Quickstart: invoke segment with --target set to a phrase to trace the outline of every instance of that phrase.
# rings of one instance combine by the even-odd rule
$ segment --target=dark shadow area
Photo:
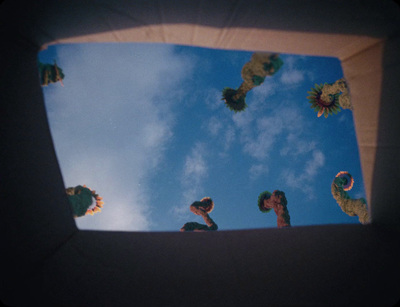
[[[399,281],[397,277],[400,271],[397,261],[400,249],[395,243],[398,235],[374,226],[348,225],[326,225],[318,227],[300,227],[283,229],[263,229],[243,231],[222,231],[211,233],[138,233],[81,231],[44,263],[40,266],[36,265],[36,272],[14,280],[15,284],[6,284],[15,294],[17,305],[66,306],[169,306],[266,306],[310,305],[391,306],[398,300]],[[2,298],[10,297],[11,293],[7,292]],[[18,295],[22,287],[24,295]]]
[[[194,3],[182,0],[172,3],[161,1],[139,1],[135,3],[136,10],[132,13],[129,2],[121,1],[110,4],[106,1],[97,1],[93,3],[76,0],[66,2],[42,1],[27,2],[22,5],[30,7],[24,10],[19,10],[20,2],[7,1],[1,6],[9,8],[9,13],[1,18],[20,20],[25,22],[15,24],[21,34],[36,38],[36,42],[41,46],[54,40],[71,37],[78,33],[85,35],[100,33],[136,27],[160,24],[160,20],[163,24],[197,24],[209,27],[224,28],[236,27],[254,29],[261,29],[282,30],[298,32],[364,35],[371,37],[384,37],[398,26],[399,22],[397,17],[400,9],[395,2],[387,1],[364,1],[361,6],[358,1],[324,1],[318,6],[305,6],[303,2],[294,0],[282,1],[201,1]],[[53,33],[58,33],[56,38]]]
[[[15,18],[15,22],[3,26],[5,13],[1,13],[0,35],[7,48],[0,48],[0,203],[2,256],[0,297],[3,302],[11,306],[264,306],[310,305],[393,306],[399,301],[400,275],[398,233],[376,225],[334,225],[241,231],[224,231],[201,233],[134,233],[78,231],[72,217],[48,125],[37,69],[37,46],[60,37],[110,30],[107,26],[108,18],[121,19],[121,14],[107,15],[106,6],[100,6],[96,14],[91,15],[90,10],[80,10],[84,2],[76,0],[62,3],[29,1],[30,9],[19,11],[18,3],[8,1],[6,6],[13,6],[12,10],[6,10],[7,18]],[[388,40],[384,60],[383,90],[379,117],[380,123],[378,135],[380,147],[377,154],[372,195],[374,217],[378,224],[389,219],[391,223],[398,223],[399,209],[396,198],[399,180],[399,157],[393,149],[398,147],[399,107],[397,94],[400,77],[397,62],[398,39]],[[241,23],[240,16],[247,13],[246,2],[209,2],[199,4],[204,14],[208,14],[208,24],[218,28],[234,22],[236,26],[274,29],[280,27],[296,31],[317,28],[326,33],[348,33],[387,36],[391,16],[380,19],[382,27],[375,27],[369,18],[358,22],[357,29],[352,30],[352,20],[357,20],[351,6],[378,12],[381,2],[376,1],[365,4],[342,2],[343,19],[336,30],[330,18],[323,18],[321,24],[312,21],[312,12],[302,15],[306,7],[290,10],[290,14],[275,1],[273,7],[267,2],[250,10],[261,14],[251,22]],[[153,14],[159,10],[154,22],[196,22],[196,16],[186,9],[189,2],[180,1],[169,10],[167,2],[138,2],[139,9]],[[120,28],[140,26],[140,17],[133,17],[121,22]],[[61,29],[57,37],[52,37],[51,24]],[[322,12],[331,17],[329,5],[321,5]],[[280,6],[282,15],[272,17]],[[268,24],[268,16],[276,23]],[[70,17],[58,19],[63,14]]]
[[[375,204],[387,204],[384,206],[372,206],[372,215],[376,223],[385,224],[390,224],[399,229],[399,224],[400,208],[398,200],[393,199],[393,195],[398,194],[400,178],[400,143],[399,139],[400,123],[400,103],[398,94],[398,90],[400,86],[400,67],[398,59],[398,54],[400,51],[400,43],[399,36],[395,36],[391,39],[388,39],[385,44],[382,65],[383,69],[382,76],[382,83],[381,104],[379,112],[379,126],[377,144],[378,144],[374,169],[373,182],[371,194],[371,202]],[[385,169],[385,173],[378,170]]]

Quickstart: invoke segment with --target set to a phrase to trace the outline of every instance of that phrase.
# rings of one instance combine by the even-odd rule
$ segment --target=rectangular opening
[[[283,65],[246,93],[245,100],[247,107],[242,113],[230,110],[222,99],[223,88],[237,89],[243,82],[241,74],[243,66],[251,60],[253,52],[211,49],[163,44],[122,43],[118,44],[89,43],[54,45],[39,53],[38,61],[43,64],[56,65],[64,76],[62,82],[51,83],[48,75],[43,89],[50,126],[66,188],[85,184],[103,198],[104,204],[101,212],[76,218],[79,229],[138,231],[177,231],[187,222],[204,223],[203,219],[189,211],[190,204],[210,196],[216,205],[210,215],[221,230],[277,227],[277,216],[273,211],[262,213],[258,206],[258,198],[261,192],[279,190],[285,193],[291,226],[315,225],[339,223],[359,223],[358,216],[349,216],[343,212],[331,194],[331,182],[340,171],[348,171],[355,180],[353,189],[348,192],[352,199],[365,198],[365,193],[351,109],[343,109],[337,114],[318,117],[307,97],[315,85],[332,84],[343,77],[340,61],[335,58],[280,54]]]

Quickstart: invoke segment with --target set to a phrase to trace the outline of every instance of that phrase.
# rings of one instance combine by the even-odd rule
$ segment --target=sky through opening
[[[57,155],[66,187],[86,184],[102,196],[105,203],[101,213],[75,219],[79,229],[138,231],[177,231],[188,221],[204,223],[202,219],[190,212],[188,205],[207,196],[213,199],[215,206],[211,216],[221,230],[264,228],[276,227],[276,215],[272,212],[266,214],[259,211],[257,204],[258,195],[265,190],[272,192],[277,189],[285,192],[292,226],[350,223],[359,223],[358,218],[345,215],[331,195],[331,183],[338,171],[349,171],[355,179],[354,187],[349,193],[353,199],[365,196],[357,143],[351,110],[342,110],[337,116],[319,117],[310,107],[307,96],[314,84],[332,83],[344,76],[337,58],[279,54],[284,64],[276,74],[266,77],[264,83],[250,91],[246,96],[247,109],[239,114],[229,110],[221,99],[223,87],[238,88],[242,81],[241,69],[250,59],[252,52],[211,49],[160,44],[106,43],[52,45],[38,55],[42,63],[56,62],[65,75],[62,86],[56,83],[43,87],[48,117]]]

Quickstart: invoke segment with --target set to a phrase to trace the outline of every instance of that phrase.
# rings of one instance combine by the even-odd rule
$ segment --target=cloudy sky
[[[57,62],[65,74],[64,87],[59,83],[43,87],[50,126],[66,187],[86,184],[104,198],[105,205],[101,213],[76,219],[77,226],[82,229],[137,231],[178,231],[186,221],[204,222],[189,211],[189,204],[208,195],[214,200],[215,208],[211,215],[221,230],[276,227],[276,215],[272,212],[266,214],[259,211],[257,204],[258,195],[264,191],[282,190],[286,194],[292,226],[340,223],[358,223],[357,217],[350,217],[343,213],[331,195],[330,184],[339,171],[349,171],[355,179],[354,187],[349,193],[352,198],[365,197],[352,114],[351,110],[343,110],[337,115],[318,118],[307,101],[308,91],[317,83],[332,83],[344,76],[339,61],[333,58],[280,54],[284,64],[278,72],[247,94],[246,101],[249,107],[243,112],[235,114],[223,105],[221,92],[224,87],[238,88],[241,83],[241,68],[251,57],[252,52],[219,50],[158,44],[73,44],[52,46],[39,54],[39,60],[45,63]]]

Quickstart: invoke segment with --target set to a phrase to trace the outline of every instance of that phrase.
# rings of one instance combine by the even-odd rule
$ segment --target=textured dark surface
[[[400,299],[400,266],[399,233],[388,229],[398,228],[400,217],[398,201],[399,169],[399,99],[397,94],[399,85],[398,45],[399,11],[391,1],[343,2],[293,1],[201,1],[195,6],[186,1],[169,2],[165,1],[92,1],[8,1],[0,6],[0,33],[2,44],[0,52],[0,202],[2,259],[1,264],[1,301],[12,306],[122,306],[169,306],[186,305],[202,306],[361,305],[390,306]],[[48,125],[37,68],[36,56],[42,44],[65,37],[143,26],[150,24],[189,23],[221,28],[276,29],[326,33],[346,33],[385,38],[382,69],[373,74],[381,74],[381,98],[373,112],[379,113],[378,146],[374,167],[371,203],[373,225],[334,225],[241,231],[222,231],[202,233],[130,233],[78,231],[72,217]],[[335,7],[335,23],[330,19],[331,7]],[[351,84],[364,77],[355,74]],[[354,72],[358,70],[362,63],[354,66]],[[365,92],[373,87],[365,86]],[[355,59],[365,50],[360,50]]]

